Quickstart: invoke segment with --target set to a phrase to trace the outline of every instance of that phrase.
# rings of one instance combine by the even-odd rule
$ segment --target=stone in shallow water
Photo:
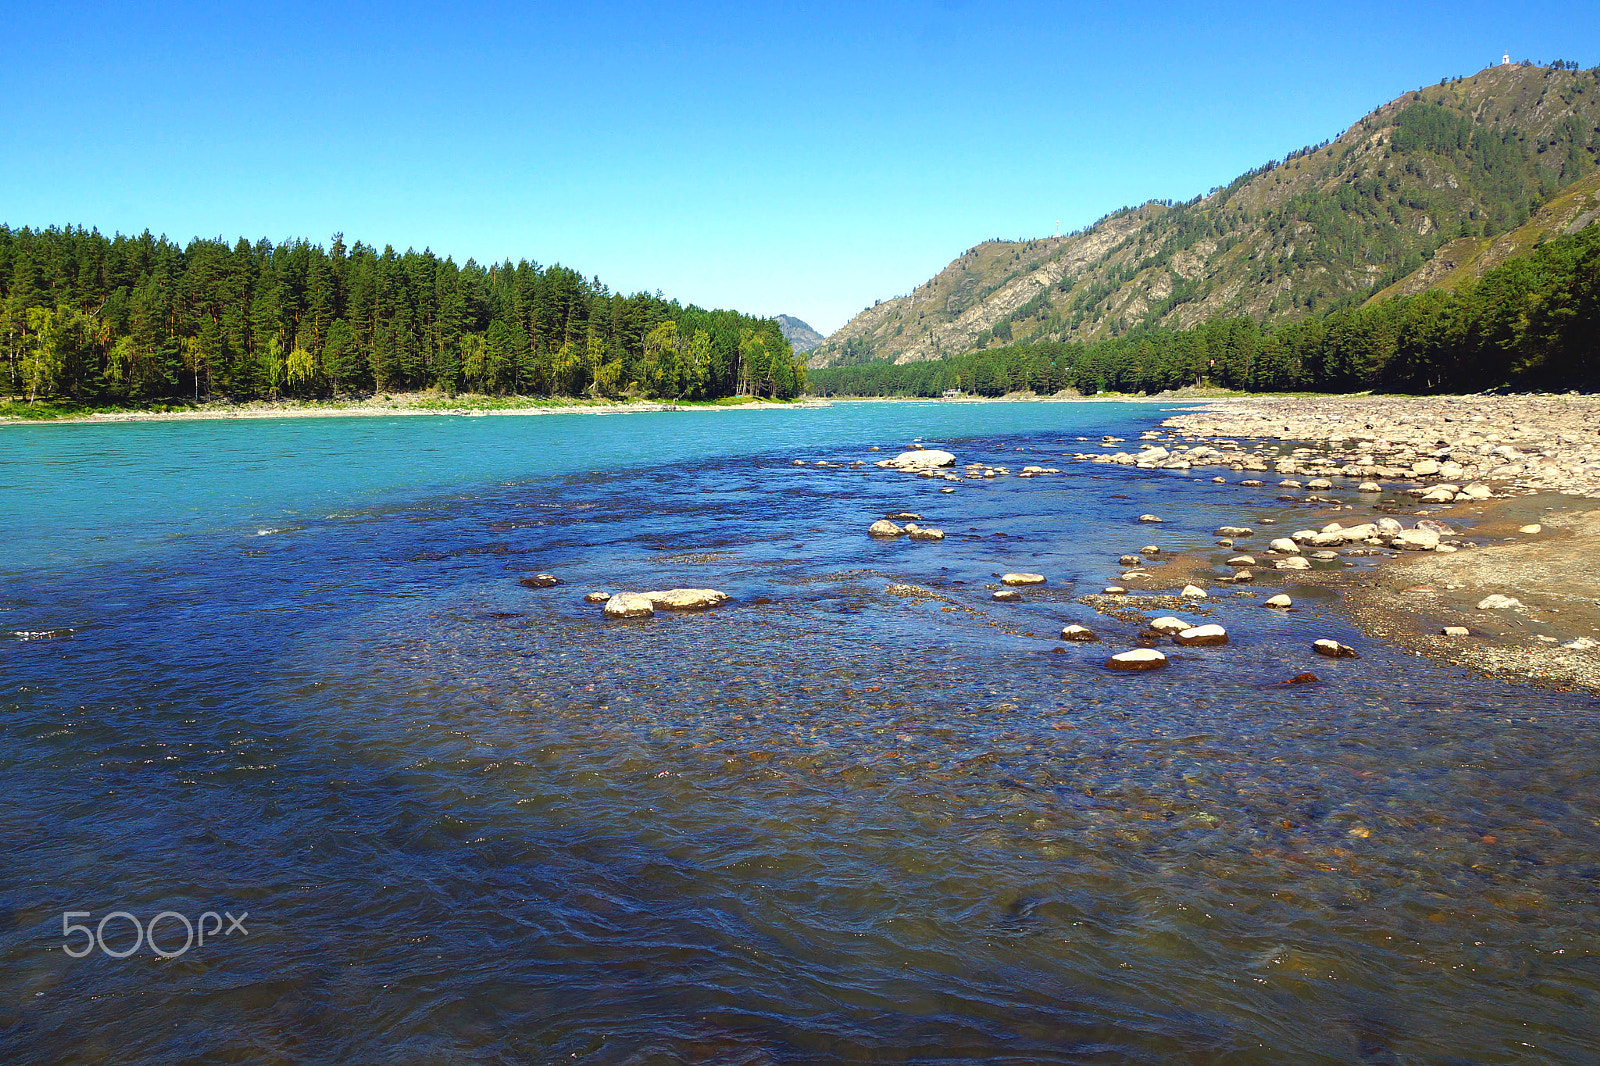
[[[1168,660],[1164,654],[1154,649],[1142,648],[1119,653],[1110,657],[1105,664],[1110,669],[1128,671],[1142,671],[1162,668],[1168,665]]]
[[[1072,624],[1062,628],[1060,639],[1068,641],[1081,642],[1092,642],[1100,639],[1093,631],[1081,625]]]
[[[1395,539],[1394,547],[1404,550],[1430,551],[1437,548],[1439,544],[1439,534],[1432,529],[1413,529],[1404,531]]]
[[[1180,597],[1190,599],[1207,599],[1208,595],[1205,590],[1195,585],[1190,584],[1185,586],[1180,593]]]
[[[589,603],[606,603],[610,598],[612,594],[602,591],[594,591],[585,595],[584,600]]]
[[[1021,599],[1021,595],[1017,590],[1009,588],[1004,588],[992,592],[992,600],[1004,602],[1017,601]]]
[[[868,529],[869,536],[886,538],[897,537],[903,534],[904,530],[894,523],[887,520],[877,520]]]
[[[1360,658],[1359,654],[1349,647],[1331,639],[1317,639],[1313,644],[1313,650],[1318,654],[1332,658]]]
[[[1173,616],[1161,616],[1149,622],[1149,629],[1164,635],[1172,635],[1193,628],[1193,624]]]
[[[642,594],[658,609],[683,610],[700,610],[719,606],[729,601],[729,596],[719,590],[698,588],[677,588],[679,589],[648,591]]]
[[[604,611],[607,617],[618,618],[639,618],[653,616],[655,608],[649,596],[637,593],[620,593],[612,596],[607,600]]]
[[[1009,586],[1033,585],[1043,583],[1047,580],[1043,575],[1024,572],[1004,574],[1001,578],[1002,583]]]
[[[560,584],[560,580],[553,575],[541,573],[527,578],[521,579],[518,583],[526,587],[536,589],[552,587]]]
[[[1182,631],[1174,635],[1174,642],[1183,646],[1207,646],[1220,645],[1228,643],[1227,633],[1223,626],[1215,624],[1207,624]]]
[[[1163,520],[1159,517],[1153,514],[1143,514],[1138,517],[1138,522],[1149,523],[1161,523]]]
[[[1286,609],[1292,606],[1292,600],[1287,594],[1278,594],[1271,597],[1265,601],[1264,606],[1274,608]]]

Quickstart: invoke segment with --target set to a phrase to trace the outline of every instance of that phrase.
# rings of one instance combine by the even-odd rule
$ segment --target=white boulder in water
[[[1115,654],[1108,659],[1106,665],[1109,669],[1128,671],[1142,671],[1162,668],[1168,665],[1168,660],[1164,654],[1154,649],[1142,648]]]
[[[955,455],[946,451],[935,449],[920,449],[903,452],[891,459],[881,460],[874,464],[878,467],[912,472],[927,471],[955,464]]]
[[[653,602],[648,596],[638,593],[617,593],[607,600],[604,610],[607,617],[618,618],[637,618],[653,616],[655,610]]]
[[[1219,645],[1228,643],[1227,634],[1223,626],[1216,624],[1207,624],[1185,630],[1174,635],[1174,641],[1181,646],[1202,646]]]
[[[699,610],[712,608],[726,603],[729,599],[728,595],[718,590],[699,588],[679,588],[677,589],[650,591],[640,594],[650,601],[654,608],[674,610]]]

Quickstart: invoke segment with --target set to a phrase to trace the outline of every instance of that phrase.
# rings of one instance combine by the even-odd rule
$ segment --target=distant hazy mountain
[[[806,322],[792,316],[780,314],[775,317],[779,324],[781,332],[791,343],[793,349],[797,354],[808,352],[823,343],[824,337]]]
[[[967,251],[913,293],[870,306],[809,353],[809,366],[848,365],[882,359],[903,363],[935,359],[1011,342],[1104,339],[1149,326],[1184,328],[1219,317],[1248,315],[1267,325],[1310,317],[1372,298],[1449,285],[1596,218],[1596,158],[1600,145],[1600,72],[1518,65],[1499,66],[1404,94],[1361,119],[1333,141],[1303,148],[1189,202],[1154,201],[1113,213],[1079,234],[1020,242],[990,240]]]

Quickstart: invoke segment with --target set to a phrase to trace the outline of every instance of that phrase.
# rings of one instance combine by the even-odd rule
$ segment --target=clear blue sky
[[[1600,64],[1600,2],[1099,4],[941,2],[922,4],[413,4],[216,4],[10,5],[0,119],[0,220],[15,226],[71,223],[173,236],[353,238],[486,261],[520,257],[567,264],[623,290],[651,289],[704,305],[801,316],[826,333],[873,300],[907,292],[978,240],[1069,231],[1129,202],[1193,196],[1285,151],[1332,136],[1374,106],[1416,86],[1475,71],[1501,56]]]

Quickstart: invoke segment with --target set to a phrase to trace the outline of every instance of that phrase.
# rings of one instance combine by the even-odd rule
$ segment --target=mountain
[[[811,351],[824,342],[824,337],[807,323],[793,316],[781,314],[775,316],[783,336],[789,340],[793,349],[797,354]]]
[[[810,353],[810,367],[849,365],[882,358],[905,364],[1020,341],[1107,339],[1149,326],[1186,328],[1215,318],[1246,315],[1265,325],[1293,321],[1361,303],[1381,292],[1407,292],[1482,272],[1538,233],[1571,227],[1594,205],[1594,187],[1574,184],[1595,173],[1600,134],[1600,72],[1506,64],[1408,93],[1365,116],[1332,141],[1303,148],[1188,202],[1156,201],[1117,211],[1077,234],[1021,242],[989,241],[970,249],[914,292],[868,307]],[[1576,213],[1556,227],[1564,192],[1589,189],[1568,199]]]
[[[1463,237],[1441,246],[1423,266],[1406,277],[1375,294],[1367,303],[1377,303],[1393,297],[1414,295],[1433,288],[1454,289],[1466,280],[1480,278],[1488,271],[1514,258],[1525,256],[1535,248],[1558,236],[1575,234],[1600,219],[1600,169],[1562,190],[1536,211],[1527,223],[1509,232],[1493,238]]]

